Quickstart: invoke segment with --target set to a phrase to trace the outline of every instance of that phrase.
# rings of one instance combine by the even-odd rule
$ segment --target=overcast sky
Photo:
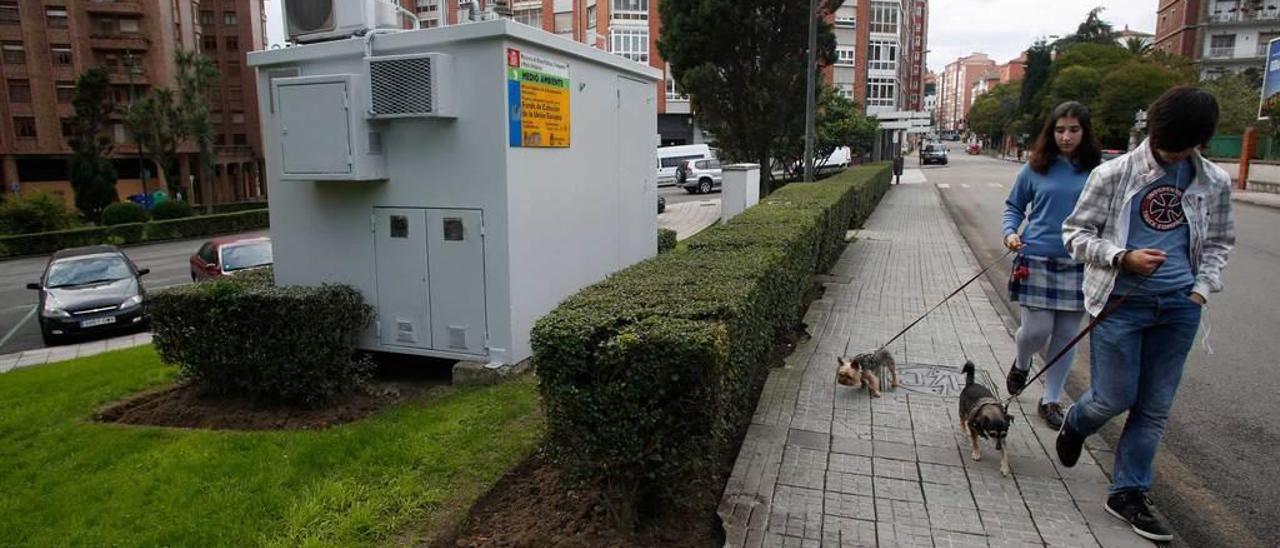
[[[1000,64],[1015,58],[1039,36],[1071,34],[1094,6],[1106,6],[1101,16],[1119,31],[1127,25],[1133,30],[1154,33],[1157,2],[1152,0],[934,0],[929,2],[930,12],[928,47],[930,51],[927,58],[930,71],[941,72],[945,65],[973,52],[987,53]]]
[[[1106,7],[1102,17],[1121,30],[1127,23],[1132,30],[1154,32],[1157,1],[1152,0],[934,0],[930,2],[930,26],[928,64],[931,71],[940,72],[946,64],[962,56],[975,52],[987,53],[1000,64],[1015,58],[1039,36],[1062,35],[1071,33],[1093,7],[1101,5]],[[282,0],[266,0],[268,44],[277,44],[283,42]]]

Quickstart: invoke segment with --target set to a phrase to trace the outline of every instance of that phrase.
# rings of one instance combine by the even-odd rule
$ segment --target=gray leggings
[[[1018,354],[1017,359],[1017,367],[1026,371],[1030,367],[1033,355],[1048,346],[1047,352],[1042,355],[1042,360],[1046,361],[1056,355],[1079,331],[1081,322],[1085,316],[1085,311],[1062,311],[1033,308],[1021,306],[1021,324],[1015,335]],[[1062,400],[1064,385],[1073,361],[1075,351],[1074,347],[1049,371],[1044,374],[1045,386],[1043,402],[1056,402]]]

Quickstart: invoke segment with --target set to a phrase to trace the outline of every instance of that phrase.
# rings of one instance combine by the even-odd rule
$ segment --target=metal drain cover
[[[958,397],[963,389],[965,381],[961,368],[946,366],[919,364],[904,364],[898,366],[900,389],[910,392],[935,395],[946,397]],[[990,375],[985,370],[977,370],[975,376],[975,380],[989,388],[995,386]]]

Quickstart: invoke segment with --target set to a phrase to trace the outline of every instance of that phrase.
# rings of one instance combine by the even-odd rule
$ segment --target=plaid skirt
[[[1084,265],[1071,259],[1054,258],[1019,254],[1014,258],[1012,274],[1009,283],[1009,294],[1012,301],[1031,308],[1067,311],[1084,311],[1083,285]]]

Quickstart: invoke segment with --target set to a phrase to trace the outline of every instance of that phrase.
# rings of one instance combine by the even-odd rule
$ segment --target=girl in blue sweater
[[[1009,286],[1011,300],[1020,303],[1021,321],[1016,335],[1017,359],[1007,376],[1007,389],[1012,393],[1021,390],[1025,384],[1034,354],[1047,348],[1045,360],[1055,355],[1077,334],[1085,314],[1082,289],[1083,265],[1070,258],[1063,244],[1062,223],[1073,210],[1090,173],[1100,163],[1101,151],[1093,132],[1088,108],[1077,102],[1066,102],[1054,109],[1036,141],[1028,163],[1019,173],[1007,200],[1003,221],[1004,246],[1018,252]],[[1056,430],[1061,425],[1063,414],[1060,402],[1073,357],[1073,352],[1064,356],[1045,375],[1044,395],[1038,407],[1040,415]]]

